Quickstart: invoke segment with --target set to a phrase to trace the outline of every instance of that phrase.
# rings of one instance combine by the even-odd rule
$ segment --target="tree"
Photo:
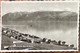
[[[54,43],[52,44],[57,44],[57,41],[55,40],[51,41]]]
[[[63,40],[62,45],[65,45],[66,42],[64,41]]]
[[[47,43],[49,44],[51,41],[51,39],[48,39]]]
[[[61,41],[59,39],[58,44],[59,45],[61,45]]]
[[[73,44],[71,45],[70,46],[70,47],[74,47],[74,44]]]
[[[46,42],[46,38],[44,38],[43,37],[42,42]]]

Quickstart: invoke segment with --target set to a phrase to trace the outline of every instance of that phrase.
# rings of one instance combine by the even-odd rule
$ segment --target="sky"
[[[41,11],[67,11],[78,12],[77,8],[78,10],[78,3],[76,2],[2,2],[2,15],[3,15],[10,12],[17,12],[24,11],[28,12]]]

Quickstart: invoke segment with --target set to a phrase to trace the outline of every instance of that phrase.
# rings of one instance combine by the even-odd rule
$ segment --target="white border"
[[[55,0],[53,1],[53,0],[48,0],[48,1],[51,1],[54,2],[57,1],[57,2],[62,1],[62,2],[67,2],[67,1],[75,2],[75,1],[79,1],[79,0],[64,0],[64,1],[63,0]],[[28,2],[33,0],[28,0]],[[34,1],[38,1],[38,0],[34,0]],[[39,3],[41,0],[39,0]],[[43,0],[43,1],[46,1],[46,0]],[[11,2],[14,2],[14,1],[11,1]],[[17,1],[19,2],[18,0]],[[24,0],[22,2],[24,1]],[[26,0],[27,1],[27,0]]]
[[[3,2],[6,3],[7,2],[8,3],[12,3],[10,2],[15,3],[21,3],[25,2],[23,3],[28,2],[77,2],[78,4],[78,19],[77,22],[78,20],[77,26],[78,24],[77,31],[77,50],[1,50],[1,44],[0,46],[0,52],[64,52],[69,51],[67,52],[76,51],[74,52],[79,51],[79,2],[78,1],[1,1],[1,13],[2,11],[2,4]],[[1,28],[2,26],[2,12],[1,14]],[[2,38],[2,34],[1,32],[1,36]],[[0,42],[1,43],[1,40]]]

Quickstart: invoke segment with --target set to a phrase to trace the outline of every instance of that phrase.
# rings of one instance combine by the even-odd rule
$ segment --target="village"
[[[18,43],[19,42],[25,42],[33,44],[37,43],[35,44],[39,45],[37,44],[41,45],[39,44],[46,45],[55,45],[63,47],[69,47],[71,49],[75,49],[74,44],[69,45],[65,43],[67,42],[63,41],[58,40],[60,41],[53,40],[46,38],[41,38],[33,35],[21,33],[18,31],[11,29],[3,27],[2,30],[2,36],[5,36],[9,38],[19,40],[19,41],[13,41],[13,45],[8,45],[10,46],[6,45],[8,46],[4,46],[4,49],[9,50],[9,47],[14,47],[12,48],[16,47],[16,48],[20,47],[24,49],[27,48],[32,48],[34,46],[28,46],[30,45],[26,46],[24,44],[21,46],[22,45],[18,45]],[[17,43],[17,44],[16,44],[16,43]]]

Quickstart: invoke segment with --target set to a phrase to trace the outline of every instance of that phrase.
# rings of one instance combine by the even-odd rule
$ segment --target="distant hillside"
[[[2,18],[2,23],[3,23],[3,25],[14,24],[15,23],[15,25],[18,23],[19,24],[20,23],[19,21],[23,21],[21,22],[22,25],[24,23],[25,24],[26,22],[28,22],[28,21],[42,21],[45,22],[45,21],[47,22],[47,21],[77,21],[77,13],[74,12],[69,12],[69,11],[37,11],[37,12],[15,12],[15,13],[9,13],[4,15]],[[18,22],[16,23],[16,22]],[[22,22],[24,22],[22,23]]]

